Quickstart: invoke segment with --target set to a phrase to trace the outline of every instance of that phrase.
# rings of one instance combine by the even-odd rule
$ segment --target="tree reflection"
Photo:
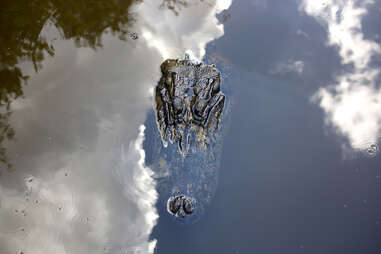
[[[180,11],[182,7],[187,7],[188,5],[188,1],[186,0],[163,0],[163,1],[160,7],[163,8],[167,8],[172,11],[173,11],[175,15],[179,15],[179,11]]]
[[[42,29],[48,22],[54,25],[60,32],[63,39],[73,39],[78,47],[86,46],[94,49],[102,47],[102,36],[106,30],[123,40],[127,38],[129,25],[134,21],[133,15],[128,11],[132,4],[142,0],[15,0],[0,0],[0,7],[0,162],[11,168],[10,164],[5,153],[4,140],[13,138],[15,134],[9,123],[11,112],[10,104],[13,100],[23,96],[23,85],[27,84],[28,77],[23,74],[18,66],[21,61],[32,61],[36,72],[42,68],[41,63],[46,55],[54,56],[54,47],[52,43],[47,41],[41,34]]]
[[[200,2],[204,2],[206,0],[163,0],[161,5],[159,6],[162,8],[166,8],[170,10],[177,16],[178,16],[182,8],[187,7],[192,4],[195,4]]]

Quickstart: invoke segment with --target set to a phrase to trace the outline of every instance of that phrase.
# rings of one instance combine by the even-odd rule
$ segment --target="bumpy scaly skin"
[[[182,60],[168,59],[162,63],[161,68],[162,76],[156,88],[156,105],[158,126],[164,143],[168,140],[172,143],[178,143],[180,152],[184,155],[188,153],[191,147],[204,147],[209,144],[219,126],[220,119],[225,100],[225,97],[220,90],[220,72],[216,69],[214,65],[205,65],[201,63],[196,64],[191,61],[186,59]]]
[[[212,65],[205,65],[201,63],[195,63],[187,59],[180,60],[168,59],[162,63],[161,68],[162,76],[156,88],[156,115],[158,128],[161,134],[161,139],[166,147],[168,139],[171,144],[177,143],[179,148],[170,146],[165,149],[160,145],[158,151],[162,162],[167,160],[169,166],[169,180],[172,186],[167,204],[167,212],[184,221],[195,221],[203,211],[215,192],[217,185],[217,163],[220,152],[219,144],[215,142],[218,135],[216,131],[219,127],[220,119],[225,101],[225,97],[220,90],[220,72]],[[178,156],[178,149],[183,156]],[[156,168],[161,167],[167,163],[163,163]]]

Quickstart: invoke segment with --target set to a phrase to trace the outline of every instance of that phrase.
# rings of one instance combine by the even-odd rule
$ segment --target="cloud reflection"
[[[205,53],[205,45],[223,34],[223,26],[219,24],[215,16],[217,12],[229,7],[230,1],[210,1],[204,6],[190,6],[181,10],[178,17],[172,11],[160,9],[158,1],[150,0],[135,6],[137,23],[131,28],[139,34],[138,40],[123,42],[109,34],[103,37],[103,49],[96,52],[87,48],[76,48],[72,42],[67,40],[56,41],[54,58],[46,58],[43,62],[44,68],[36,75],[33,65],[23,64],[23,72],[30,75],[29,85],[25,89],[25,99],[12,102],[13,115],[10,121],[17,134],[17,141],[7,145],[8,152],[14,163],[15,172],[5,172],[0,179],[0,253],[121,253],[153,253],[156,242],[148,239],[158,217],[155,207],[157,196],[151,170],[144,165],[144,152],[141,147],[144,136],[144,121],[148,110],[152,108],[152,90],[159,78],[159,65],[167,57],[182,57],[187,49],[199,60]],[[53,28],[45,30],[47,38],[55,38],[58,32]]]
[[[157,196],[154,183],[150,175],[151,170],[143,166],[144,155],[141,146],[144,130],[138,131],[145,118],[145,113],[151,106],[147,89],[151,87],[155,77],[156,63],[162,59],[155,51],[150,50],[143,44],[132,43],[127,45],[115,38],[109,37],[105,39],[104,50],[96,53],[90,50],[75,48],[70,41],[62,41],[56,48],[56,57],[46,61],[46,67],[37,75],[31,75],[30,84],[25,91],[26,100],[15,103],[12,123],[18,134],[18,142],[9,145],[9,154],[14,157],[15,172],[3,175],[1,182],[1,218],[8,223],[0,229],[0,253],[14,253],[19,250],[28,253],[112,253],[123,250],[132,253],[152,253],[154,242],[149,242],[148,237],[157,217],[154,206]],[[13,211],[26,211],[26,217]],[[148,57],[149,63],[144,62]]]
[[[371,0],[366,1],[340,0],[321,1],[313,0],[304,0],[300,8],[312,16],[313,16],[327,28],[329,36],[328,44],[338,47],[339,52],[342,59],[342,64],[351,65],[351,71],[342,74],[337,77],[337,81],[328,88],[321,88],[314,97],[314,99],[326,113],[326,123],[334,127],[336,131],[348,139],[351,148],[363,151],[377,143],[380,136],[381,126],[381,90],[377,87],[376,80],[380,73],[378,69],[372,67],[372,57],[381,53],[381,47],[373,41],[365,40],[362,28],[362,19],[367,13],[367,9],[375,2]]]
[[[231,5],[231,0],[216,0],[203,2],[196,4],[189,4],[187,8],[182,9],[180,15],[177,16],[171,12],[164,12],[157,8],[152,8],[153,2],[145,2],[138,6],[142,18],[138,21],[141,25],[141,32],[143,36],[148,42],[149,46],[157,49],[163,57],[163,59],[184,57],[185,50],[189,52],[200,61],[205,54],[205,47],[207,43],[223,35],[223,24],[220,24],[215,15],[226,9]]]

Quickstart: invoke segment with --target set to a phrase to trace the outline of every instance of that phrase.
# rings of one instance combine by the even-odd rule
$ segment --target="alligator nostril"
[[[190,201],[192,200],[187,199],[183,201],[183,208],[185,213],[187,214],[191,214],[193,213],[195,209],[195,205],[194,202]]]
[[[168,200],[167,204],[168,210],[170,213],[175,214],[178,212],[181,207],[182,203],[181,199],[178,197],[170,197]]]
[[[196,203],[194,199],[183,195],[177,195],[179,196],[170,197],[167,202],[167,211],[171,214],[177,217],[184,218],[194,213],[196,207]]]

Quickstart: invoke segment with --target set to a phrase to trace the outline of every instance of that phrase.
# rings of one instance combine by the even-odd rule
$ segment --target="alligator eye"
[[[220,82],[216,81],[215,79],[211,79],[212,81],[211,86],[212,84],[212,90],[213,88],[212,93],[215,94],[216,94],[220,92]]]
[[[167,76],[165,81],[168,86],[170,86],[172,82],[172,77],[169,75]]]
[[[204,100],[200,100],[198,101],[197,101],[194,110],[195,108],[195,110],[194,114],[195,113],[199,116],[203,116],[204,114],[205,107],[207,106],[207,102]]]

